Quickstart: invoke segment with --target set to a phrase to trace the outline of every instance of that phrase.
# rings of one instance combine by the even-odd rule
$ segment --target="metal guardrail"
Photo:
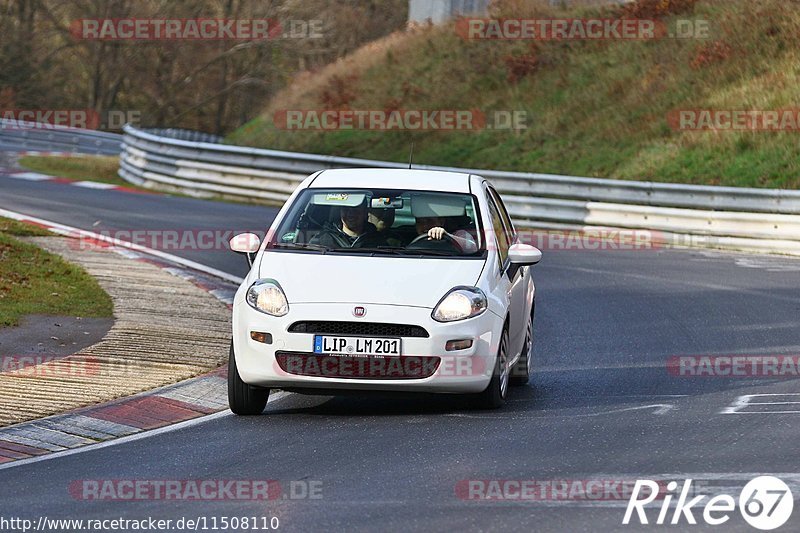
[[[153,130],[158,131],[160,136],[172,139],[187,141],[221,144],[223,138],[217,135],[193,130],[189,130],[177,128],[168,128],[164,129]]]
[[[800,191],[722,187],[627,181],[530,173],[415,165],[415,169],[423,169],[474,173],[489,179],[503,196],[512,216],[521,227],[606,227],[651,229],[674,235],[712,236],[740,248],[800,253]],[[283,202],[306,176],[320,169],[364,167],[383,168],[406,168],[406,164],[389,162],[262,149],[172,138],[167,130],[142,130],[126,125],[120,164],[120,176],[132,183],[172,188],[198,195],[219,195],[241,199]]]
[[[473,173],[490,179],[501,192],[507,194],[586,201],[683,208],[787,214],[800,214],[800,191],[691,185],[619,180],[449,167],[414,165],[416,169],[423,169]],[[150,161],[167,162],[172,169],[192,167],[191,162],[214,164],[224,166],[243,174],[251,170],[288,172],[307,175],[324,168],[374,167],[379,168],[405,168],[406,164],[390,162],[270,150],[203,142],[190,142],[170,138],[161,133],[167,130],[142,130],[126,125],[125,130],[123,159],[131,147],[137,156],[145,156],[144,164]],[[227,185],[221,178],[218,184]]]
[[[18,121],[5,119],[0,119],[0,150],[12,151],[58,151],[99,155],[117,155],[121,152],[122,135],[113,133],[92,130]]]

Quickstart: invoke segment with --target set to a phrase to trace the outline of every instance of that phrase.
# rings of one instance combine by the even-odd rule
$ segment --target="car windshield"
[[[319,253],[345,253],[379,255],[433,256],[438,257],[483,257],[485,245],[481,236],[477,204],[471,194],[377,189],[349,189],[306,189],[296,199],[269,242],[269,249],[293,249]]]

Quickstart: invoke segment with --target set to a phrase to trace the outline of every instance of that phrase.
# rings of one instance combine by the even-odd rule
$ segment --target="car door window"
[[[492,228],[495,234],[501,266],[504,270],[508,257],[510,243],[508,231],[505,227],[498,207],[491,195],[487,195],[487,200],[489,208],[489,212],[492,224]]]
[[[508,237],[507,239],[510,244],[516,241],[516,232],[510,217],[504,204],[501,198],[494,188],[488,186],[488,190],[492,198],[495,202],[508,233]]]

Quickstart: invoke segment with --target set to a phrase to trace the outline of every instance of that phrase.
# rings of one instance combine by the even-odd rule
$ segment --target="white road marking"
[[[800,404],[800,393],[772,393],[768,394],[758,394],[744,395],[737,397],[733,404],[723,409],[719,414],[800,414],[800,410],[792,409],[766,411],[762,410],[743,411],[743,409],[753,406],[767,405],[770,406],[794,406]],[[779,397],[788,397],[789,399],[781,401],[751,401],[755,399],[763,398],[769,400],[779,400]]]
[[[30,221],[46,227],[55,233],[74,238],[88,238],[110,243],[118,247],[136,251],[154,256],[237,284],[243,283],[243,278],[228,273],[205,265],[164,252],[97,233],[54,222],[4,209],[0,209],[0,216],[20,221]]]
[[[642,398],[647,399],[670,398],[684,398],[689,395],[683,394],[623,394],[621,395],[580,395],[580,399],[590,399],[599,398],[603,399],[612,398]],[[507,399],[507,402],[540,402],[541,400],[533,398],[522,398],[518,399]],[[574,399],[576,396],[553,396],[552,400],[563,400]]]
[[[672,404],[650,404],[650,405],[630,407],[598,412],[585,414],[561,414],[553,413],[552,409],[546,409],[550,416],[562,418],[571,418],[594,417],[628,412],[647,409],[654,409],[653,415],[664,415],[677,408]],[[542,411],[536,411],[524,416],[520,416],[515,413],[506,413],[495,415],[479,415],[464,413],[446,413],[441,416],[449,417],[483,419],[522,419],[537,418],[541,416]]]
[[[117,188],[117,185],[106,183],[97,182],[89,181],[78,181],[72,183],[72,185],[82,187],[93,189],[102,189],[104,190]]]
[[[800,271],[800,264],[796,261],[790,261],[768,258],[748,257],[746,258],[739,258],[735,260],[735,264],[740,267],[765,270],[771,272],[795,272]]]
[[[574,415],[577,416],[582,416],[589,417],[600,416],[610,414],[620,413],[638,410],[651,409],[655,409],[653,412],[654,415],[663,415],[677,408],[672,404],[652,404],[650,405],[640,406],[624,408],[583,415]]]
[[[51,180],[52,176],[47,175],[33,172],[20,172],[18,173],[8,174],[8,177],[30,181],[44,181]]]
[[[234,294],[236,293],[230,291],[226,289],[214,289],[209,292],[219,300],[227,304],[232,305],[234,301]]]

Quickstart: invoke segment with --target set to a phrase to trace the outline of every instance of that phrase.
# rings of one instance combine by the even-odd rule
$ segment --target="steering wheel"
[[[429,239],[427,233],[418,236],[409,243],[405,248],[412,249],[442,249],[442,245],[446,245],[450,249],[459,253],[463,251],[459,243],[448,233],[444,233],[441,239]],[[419,245],[423,241],[425,245]]]

